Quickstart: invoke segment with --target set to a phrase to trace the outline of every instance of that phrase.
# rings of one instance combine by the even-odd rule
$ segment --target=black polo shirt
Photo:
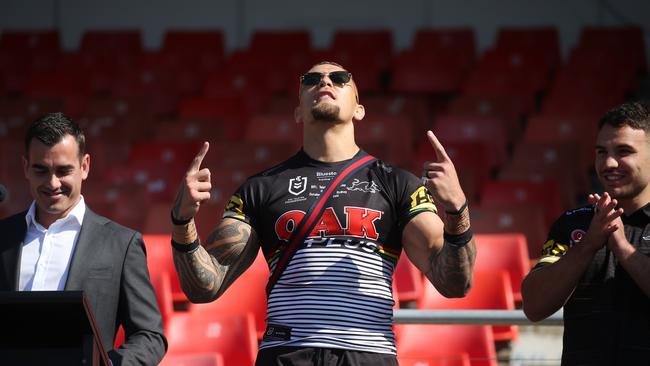
[[[615,256],[606,246],[597,252],[564,308],[564,328],[562,365],[650,365],[650,300],[619,263]],[[594,213],[593,207],[588,206],[566,211],[553,225],[543,249],[542,257],[533,270],[555,263],[570,247],[579,244],[587,231]],[[622,217],[626,238],[642,254],[650,257],[650,204],[627,216]]]

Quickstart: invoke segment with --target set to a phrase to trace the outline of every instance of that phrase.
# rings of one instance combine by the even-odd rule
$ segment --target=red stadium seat
[[[5,137],[15,139],[21,142],[28,126],[31,122],[44,115],[53,111],[58,111],[62,110],[64,105],[60,99],[54,98],[0,98],[0,137]]]
[[[257,351],[257,341],[254,320],[252,314],[240,315],[202,314],[204,315],[188,314],[176,314],[170,319],[165,333],[169,344],[168,355],[174,355],[213,352],[217,352],[223,355],[224,365],[253,366]]]
[[[318,53],[314,56],[320,60],[329,60],[334,61],[342,65],[352,73],[361,93],[381,91],[384,73],[388,70],[393,52],[393,43],[391,31],[386,29],[376,30],[339,30],[335,32],[329,47],[325,52]]]
[[[489,157],[487,144],[481,143],[447,141],[442,140],[442,143],[448,155],[453,162],[464,192],[470,202],[477,202],[483,185],[490,178],[492,170]],[[414,163],[411,169],[418,176],[422,174],[423,168],[424,161],[433,161],[436,157],[432,145],[428,139],[419,144],[414,161]]]
[[[258,339],[261,339],[266,329],[266,296],[265,289],[269,276],[269,269],[265,258],[260,250],[254,262],[226,291],[223,295],[214,301],[204,304],[190,304],[189,311],[189,315],[204,318],[208,317],[212,314],[219,314],[223,316],[232,315],[246,315],[248,312],[254,316],[256,332]]]
[[[302,142],[302,125],[295,122],[294,117],[287,114],[281,114],[273,115],[267,114],[254,116],[251,120],[245,132],[244,140],[248,142],[273,143],[283,143],[291,145],[297,148],[301,146]]]
[[[577,115],[573,116],[569,115],[556,115],[544,113],[544,114],[531,117],[524,133],[523,144],[528,143],[563,144],[575,146],[579,147],[579,157],[580,167],[575,167],[578,172],[583,173],[592,169],[595,156],[594,142],[597,136],[597,118],[595,117]]]
[[[114,52],[119,53],[125,53],[136,54],[142,51],[141,35],[139,30],[88,30],[82,35],[80,50],[84,53],[92,53],[109,55]]]
[[[270,30],[257,30],[253,33],[249,48],[249,52],[259,57],[264,57],[271,54],[282,54],[283,58],[278,58],[277,61],[271,60],[266,60],[277,66],[281,65],[290,69],[303,69],[308,66],[306,64],[312,48],[311,41],[311,37],[308,30],[288,30],[284,31]]]
[[[398,361],[400,366],[471,366],[471,359],[467,353],[461,353],[453,355],[440,355],[425,357],[403,357],[398,354]]]
[[[506,96],[490,95],[460,95],[449,102],[447,110],[447,114],[462,116],[478,116],[488,118],[496,118],[504,120],[507,128],[508,139],[512,141],[518,139],[522,132],[522,119],[526,113],[526,107],[521,99]]]
[[[567,209],[575,206],[579,195],[584,197],[588,189],[588,169],[582,169],[581,152],[579,146],[556,143],[541,143],[521,142],[514,150],[512,160],[500,171],[499,178],[503,180],[528,180],[533,182],[552,181],[562,188],[561,192],[562,196],[563,207]]]
[[[5,29],[0,36],[0,52],[17,52],[21,53],[25,52],[42,51],[53,53],[60,51],[60,47],[59,34],[57,30],[33,31],[23,31],[9,30]]]
[[[403,304],[409,302],[415,301],[421,297],[423,277],[420,271],[408,258],[404,252],[400,257],[395,269],[394,274],[395,297],[399,303]]]
[[[355,137],[357,142],[371,153],[373,153],[372,146],[378,146],[385,147],[386,156],[377,156],[392,164],[400,166],[408,166],[412,163],[413,150],[412,152],[413,140],[411,122],[408,118],[396,116],[376,116],[373,118],[357,122],[355,130]]]
[[[414,50],[407,50],[398,55],[392,65],[392,70],[390,86],[391,91],[399,93],[449,93],[459,90],[467,71],[457,55],[452,53],[429,53],[423,54]]]
[[[26,80],[31,74],[36,73],[52,72],[56,66],[57,61],[61,54],[58,31],[54,30],[38,31],[20,31],[4,30],[0,36],[0,73],[4,73],[6,78],[5,82],[7,90],[13,93],[21,93]]]
[[[510,274],[510,278],[514,300],[519,303],[522,299],[520,286],[523,279],[530,269],[530,264],[526,240],[523,234],[479,234],[475,235],[475,239],[478,253],[475,268],[475,272],[490,271],[506,271]]]
[[[502,119],[483,117],[470,117],[450,115],[441,115],[436,120],[433,126],[433,131],[444,147],[447,142],[482,143],[488,148],[488,161],[492,169],[501,165],[506,161],[508,143],[505,123]]]
[[[560,66],[560,51],[558,30],[554,27],[522,27],[520,28],[508,27],[499,29],[497,36],[495,48],[506,50],[516,50],[539,49],[544,51],[545,55],[544,59],[548,64],[550,70],[554,70]]]
[[[162,47],[160,53],[164,64],[169,68],[173,70],[188,70],[193,69],[202,74],[209,72],[216,71],[224,62],[224,46],[223,33],[218,30],[207,30],[171,29],[165,33]]]
[[[223,358],[221,354],[216,352],[211,353],[202,353],[182,355],[168,355],[164,357],[159,366],[225,366]]]
[[[481,195],[481,205],[484,207],[490,207],[497,208],[506,206],[515,207],[528,207],[531,205],[538,205],[544,209],[545,215],[545,221],[548,227],[555,221],[563,211],[558,186],[553,182],[505,181],[489,181],[484,186]]]
[[[493,234],[520,233],[525,236],[528,248],[528,254],[532,261],[541,255],[542,246],[545,241],[547,230],[543,208],[535,205],[529,205],[524,207],[506,206],[495,208],[476,206],[472,206],[470,210],[472,230],[477,234]]]
[[[429,128],[431,119],[431,104],[426,96],[411,95],[407,96],[399,95],[392,95],[380,95],[362,96],[360,102],[365,108],[366,114],[362,122],[385,117],[396,117],[407,118],[411,123],[414,141],[421,139],[426,139],[426,129]],[[293,104],[291,110],[295,105],[295,100],[292,100]]]
[[[180,286],[180,281],[174,265],[172,251],[170,234],[158,235],[151,235],[145,234],[143,237],[147,250],[147,263],[150,272],[153,278],[160,276],[168,276],[169,280],[169,285],[171,293],[171,299],[173,303],[184,303],[188,302],[187,298],[182,290]]]
[[[470,67],[474,63],[476,50],[473,31],[469,29],[458,28],[460,29],[422,29],[417,31],[412,47],[398,55],[392,65],[391,84],[390,89],[395,92],[418,93],[445,93],[458,91]]]
[[[155,275],[151,274],[151,281],[156,297],[161,314],[163,325],[167,323],[169,318],[173,315],[174,310],[173,295],[171,289],[171,274],[159,272]]]
[[[465,353],[469,355],[471,366],[497,366],[497,358],[492,331],[489,326],[455,325],[397,324],[395,328],[397,339],[397,352],[400,358],[423,360],[431,358],[444,358]]]
[[[474,30],[470,28],[424,28],[416,31],[412,47],[414,52],[423,54],[429,52],[438,54],[447,53],[451,53],[456,54],[464,68],[470,67],[476,61],[476,44]]]
[[[639,26],[621,26],[619,27],[584,27],[580,35],[579,46],[589,49],[606,49],[610,51],[610,57],[615,57],[615,54],[619,54],[634,61],[636,72],[642,72],[646,70],[645,46],[644,40],[643,29]]]
[[[522,100],[528,113],[536,108],[535,99],[539,94],[547,89],[550,81],[551,71],[544,61],[545,54],[540,50],[534,49],[523,51],[495,50],[487,51],[479,63],[466,79],[462,89],[463,93],[470,95],[496,95],[513,97]]]
[[[260,171],[265,170],[287,159],[298,151],[291,144],[275,143],[253,143],[245,141],[243,142],[225,142],[218,145],[215,149],[217,153],[215,157],[209,160],[216,167],[254,167]]]
[[[186,98],[182,100],[179,109],[179,118],[190,121],[214,121],[216,124],[220,124],[224,133],[223,140],[231,139],[240,140],[248,124],[249,112],[246,108],[243,99],[237,96],[224,96],[222,97],[198,97]]]
[[[24,94],[31,98],[40,98],[63,99],[70,97],[78,97],[91,96],[93,92],[87,75],[80,72],[69,73],[55,72],[50,73],[44,73],[34,74],[29,77],[24,87]]]
[[[377,64],[382,67],[388,67],[393,51],[393,41],[392,32],[387,29],[379,29],[377,30],[339,30],[335,31],[330,47],[330,49],[336,52],[342,52],[349,55],[363,55],[367,60]]]
[[[417,309],[437,309],[441,310],[450,309],[473,309],[480,310],[484,309],[497,310],[514,310],[515,304],[511,281],[509,273],[505,270],[495,271],[476,271],[474,274],[474,285],[466,297],[462,298],[447,298],[442,295],[427,281],[424,282],[422,296],[418,299]],[[495,341],[513,341],[517,339],[518,333],[518,326],[508,325],[506,326],[492,326]],[[479,255],[484,255],[481,250]]]

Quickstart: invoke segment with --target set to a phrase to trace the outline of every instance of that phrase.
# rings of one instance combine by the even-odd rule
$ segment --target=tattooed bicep
[[[224,218],[220,224],[216,227],[208,237],[205,244],[205,248],[215,259],[221,263],[237,259],[242,253],[247,244],[257,240],[254,231],[250,225],[242,221],[228,218]]]

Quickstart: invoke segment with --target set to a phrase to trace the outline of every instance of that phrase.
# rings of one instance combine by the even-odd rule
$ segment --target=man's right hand
[[[206,168],[201,169],[201,164],[209,149],[209,142],[204,142],[200,150],[191,163],[180,186],[174,202],[172,213],[173,217],[177,220],[184,221],[193,218],[199,210],[201,203],[210,199],[210,191],[212,187],[210,179],[210,170]]]
[[[584,242],[591,246],[594,251],[603,247],[607,243],[608,237],[619,228],[620,220],[616,221],[623,213],[623,209],[615,207],[618,205],[617,200],[612,198],[606,191],[602,197],[598,194],[590,194],[588,198],[589,204],[595,205],[595,212],[585,237]]]

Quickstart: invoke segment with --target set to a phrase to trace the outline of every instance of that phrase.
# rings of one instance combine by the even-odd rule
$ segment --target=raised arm
[[[597,195],[590,195],[589,201],[596,204],[597,209],[593,217],[588,230],[583,239],[579,243],[568,249],[564,255],[554,263],[531,271],[524,279],[522,285],[523,309],[526,316],[532,321],[538,321],[544,319],[559,310],[571,296],[584,272],[592,261],[597,251],[601,249],[607,241],[609,236],[620,227],[622,231],[622,223],[617,223],[617,220],[623,212],[622,209],[616,209],[617,201],[605,193],[603,198]]]
[[[428,131],[427,135],[435,151],[436,160],[424,163],[425,186],[446,212],[444,224],[436,214],[429,212],[421,213],[413,218],[406,226],[403,233],[403,241],[406,254],[416,267],[420,269],[441,294],[447,297],[464,297],[472,286],[473,280],[473,271],[476,255],[476,248],[470,228],[469,212],[466,199],[461,187],[453,164],[443,147],[432,132]]]
[[[201,245],[193,218],[199,210],[201,203],[209,199],[211,186],[209,169],[200,167],[210,145],[206,141],[192,162],[180,187],[172,209],[172,219],[173,223],[172,240],[174,261],[180,280],[181,286],[190,301],[197,303],[209,302],[219,297],[254,261],[259,249],[257,237],[250,225],[240,220],[225,218],[211,233],[205,243]]]

